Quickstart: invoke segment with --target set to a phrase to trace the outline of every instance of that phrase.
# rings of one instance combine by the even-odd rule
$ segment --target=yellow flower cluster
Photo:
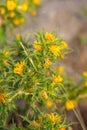
[[[47,114],[47,117],[51,120],[53,124],[56,124],[57,122],[61,122],[62,118],[61,120],[61,116],[57,115],[53,114],[55,113],[49,113],[51,114]]]
[[[25,62],[24,61],[22,62],[18,62],[15,64],[14,73],[20,75],[23,73],[23,70]]]
[[[57,76],[53,74],[52,76],[53,80],[53,84],[61,83],[63,80],[63,78],[59,75]]]
[[[55,38],[55,36],[51,33],[46,32],[45,37],[46,41],[49,42],[53,41]]]
[[[67,102],[66,100],[65,106],[67,110],[71,110],[77,107],[77,101],[75,100],[68,100]]]
[[[0,96],[0,106],[1,104],[6,102],[7,97],[5,93],[1,93]]]
[[[61,50],[59,46],[55,45],[51,45],[50,44],[49,49],[55,56],[60,56],[61,52],[59,51]]]

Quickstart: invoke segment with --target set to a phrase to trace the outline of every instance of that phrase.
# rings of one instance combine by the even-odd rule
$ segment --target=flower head
[[[0,106],[1,104],[6,102],[6,97],[7,97],[5,93],[1,93],[0,96]]]
[[[60,51],[60,47],[56,45],[51,45],[50,44],[49,49],[55,56],[60,56],[61,52]]]
[[[55,69],[57,70],[55,71],[63,73],[64,72],[64,68],[61,66]]]
[[[4,15],[6,11],[4,7],[0,7],[0,14]]]
[[[56,121],[61,122],[61,116],[57,115],[53,114],[55,113],[49,113],[51,114],[47,114],[48,118],[53,122],[51,123],[55,124],[57,123],[58,122]]]
[[[7,0],[7,4],[6,5],[8,10],[11,11],[12,11],[16,9],[16,4],[15,0]]]
[[[49,108],[53,106],[53,102],[49,100],[47,100],[46,104],[48,108],[49,106]]]
[[[56,76],[57,75],[52,75],[54,85],[56,83],[60,83],[64,80],[63,79],[60,75]]]
[[[55,38],[55,36],[51,33],[46,32],[45,37],[46,41],[49,42],[53,41]]]
[[[20,10],[24,12],[28,11],[28,3],[27,2],[23,2],[19,7]]]
[[[67,102],[66,100],[65,106],[67,110],[71,110],[75,108],[76,106],[77,108],[77,101],[75,100],[68,100]]]
[[[40,4],[40,0],[33,0],[33,4],[38,5]]]
[[[23,72],[23,70],[25,62],[18,62],[15,64],[14,73],[17,74],[21,75]]]

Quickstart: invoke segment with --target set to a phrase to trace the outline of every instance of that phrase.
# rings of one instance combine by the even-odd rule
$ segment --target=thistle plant
[[[52,33],[47,33],[42,32],[40,33],[36,33],[34,39],[30,45],[24,43],[22,38],[19,40],[16,39],[15,41],[17,44],[17,51],[15,46],[12,46],[8,48],[6,48],[0,51],[0,112],[1,110],[0,119],[1,117],[0,124],[1,128],[7,128],[20,130],[21,129],[26,130],[24,129],[31,130],[64,130],[69,126],[66,122],[66,117],[62,110],[57,108],[57,104],[63,101],[64,99],[64,94],[62,90],[62,86],[64,81],[64,79],[61,73],[56,71],[55,72],[53,65],[57,60],[59,64],[62,58],[64,58],[65,54],[68,52],[69,48],[66,42],[62,39],[58,38]],[[11,128],[10,125],[7,121],[9,117],[10,114],[18,111],[17,102],[18,99],[22,99],[25,101],[25,105],[24,109],[22,113],[18,113],[18,117],[22,120],[22,127],[21,127],[17,124],[18,126],[15,125],[15,121],[13,117],[12,121]]]

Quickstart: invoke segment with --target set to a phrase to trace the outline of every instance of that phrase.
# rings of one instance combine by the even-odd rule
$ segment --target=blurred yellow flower
[[[9,11],[12,11],[16,9],[16,4],[15,0],[7,0],[6,6]]]
[[[20,19],[14,19],[13,22],[14,25],[16,26],[20,25]]]
[[[84,77],[87,77],[87,71],[84,71],[83,74]]]
[[[49,42],[53,41],[55,38],[55,36],[51,33],[46,32],[45,37],[46,41]]]
[[[1,93],[0,96],[0,105],[6,102],[7,97],[5,93]]]
[[[38,5],[40,5],[40,1],[42,0],[33,0],[33,4]]]
[[[12,12],[9,12],[9,16],[12,18],[16,17],[15,16],[15,12],[14,11],[10,11]]]
[[[32,16],[36,16],[37,15],[37,11],[36,10],[32,10],[31,13]]]
[[[49,49],[55,56],[60,56],[61,53],[60,48],[59,46],[55,45],[51,45],[50,44]]]
[[[87,81],[85,81],[84,84],[85,87],[87,87]]]
[[[26,12],[28,11],[28,3],[26,2],[24,2],[18,7],[21,11]]]
[[[47,100],[46,104],[48,108],[49,106],[49,108],[53,106],[53,105],[52,101],[48,100]]]
[[[60,128],[57,130],[66,130],[66,128]]]
[[[68,48],[68,44],[64,41],[62,41],[61,45],[62,43],[61,48],[61,49],[65,49]]]
[[[3,63],[5,66],[8,66],[9,64],[7,60],[4,60]]]
[[[59,75],[57,76],[53,74],[52,76],[53,80],[53,84],[57,83],[61,83],[63,80],[63,78]]]
[[[42,91],[40,94],[41,97],[45,99],[48,99],[48,96],[46,91]]]
[[[4,7],[0,7],[0,14],[3,14],[1,15],[5,14],[6,11]]]
[[[48,68],[51,64],[52,62],[47,58],[45,61],[44,67]]]
[[[65,106],[67,110],[71,110],[75,108],[76,106],[77,108],[77,101],[75,100],[68,100],[67,102],[66,100]]]
[[[25,62],[24,61],[22,62],[18,62],[15,64],[14,73],[17,74],[21,75],[23,73],[23,69]]]
[[[34,121],[33,120],[32,125],[35,127],[40,127],[40,124],[38,122]]]
[[[63,73],[64,72],[64,68],[61,66],[55,69],[57,70],[55,71]]]
[[[38,120],[41,121],[42,121],[42,116],[38,116]]]

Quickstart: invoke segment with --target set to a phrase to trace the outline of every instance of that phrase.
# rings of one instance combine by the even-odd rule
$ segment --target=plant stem
[[[78,109],[75,110],[74,108],[73,111],[74,111],[75,115],[77,118],[83,130],[87,130],[82,117],[79,109]],[[61,88],[61,90],[64,93],[65,97],[68,101],[69,99],[68,96],[66,95],[66,90],[63,85],[61,84],[62,87],[60,87]],[[72,104],[71,104],[72,105]],[[76,111],[77,110],[77,111]]]

